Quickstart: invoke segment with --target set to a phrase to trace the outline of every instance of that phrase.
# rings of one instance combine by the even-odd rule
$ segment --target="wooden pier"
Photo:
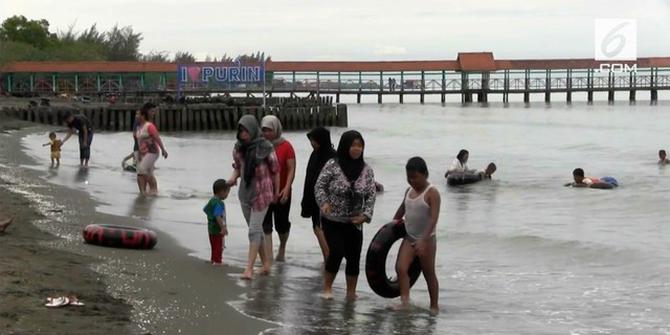
[[[270,114],[278,116],[285,130],[307,130],[318,126],[339,127],[346,127],[348,123],[347,106],[343,104],[327,106],[280,107],[264,108],[260,106],[233,106],[222,104],[195,104],[191,105],[161,105],[155,118],[154,122],[161,131],[175,132],[186,131],[212,131],[237,130],[239,118],[246,114],[255,115],[259,121],[264,116]],[[9,116],[32,122],[59,126],[64,125],[63,117],[66,111],[71,111],[76,114],[83,114],[91,121],[94,129],[109,131],[131,131],[136,111],[140,106],[115,106],[96,108],[88,108],[54,107],[40,106],[21,108],[12,107],[0,109],[0,113]]]
[[[355,96],[357,102],[361,102],[363,96],[375,96],[378,103],[383,103],[385,97],[394,96],[402,104],[407,96],[417,96],[422,104],[428,95],[439,95],[442,102],[447,102],[447,96],[455,96],[449,101],[472,102],[488,102],[493,94],[508,103],[512,95],[523,97],[523,101],[530,102],[531,96],[540,94],[545,102],[550,102],[554,93],[564,93],[566,102],[572,101],[574,93],[585,92],[587,101],[593,101],[595,92],[606,92],[609,102],[623,97],[633,102],[644,94],[653,102],[658,100],[658,91],[670,90],[670,57],[647,57],[631,61],[611,63],[589,59],[496,60],[490,52],[476,53],[459,53],[456,60],[430,61],[352,62],[268,62],[266,68],[265,91],[262,84],[245,84],[183,92],[188,95],[224,94],[261,97],[265,93],[266,97],[308,95],[317,97],[332,96],[338,103],[343,95]],[[19,62],[0,68],[0,93],[11,95],[55,95],[59,94],[101,96],[110,95],[120,96],[177,95],[176,63],[108,62]]]

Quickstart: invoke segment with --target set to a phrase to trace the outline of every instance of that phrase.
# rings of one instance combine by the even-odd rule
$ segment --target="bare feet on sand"
[[[251,271],[247,271],[245,270],[242,274],[240,278],[243,280],[251,280],[253,277],[253,273]]]
[[[388,308],[391,310],[398,311],[406,311],[410,310],[410,306],[412,306],[408,303],[400,303],[392,305],[391,304]]]
[[[13,221],[14,220],[10,218],[8,219],[7,219],[0,221],[0,233],[4,233],[6,229]]]
[[[326,300],[331,300],[333,299],[333,295],[332,292],[323,292],[319,294],[320,297]]]

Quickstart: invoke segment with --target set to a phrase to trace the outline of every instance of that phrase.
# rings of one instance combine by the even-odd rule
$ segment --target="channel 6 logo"
[[[635,19],[616,19],[609,18],[605,19],[595,19],[595,60],[602,61],[635,61],[637,58],[637,24]]]

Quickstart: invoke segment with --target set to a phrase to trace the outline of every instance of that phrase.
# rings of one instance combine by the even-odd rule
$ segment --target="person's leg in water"
[[[93,132],[89,130],[88,134],[86,151],[85,154],[84,167],[88,167],[89,162],[90,158],[90,154],[91,146],[93,138]]]
[[[4,233],[7,228],[13,221],[13,219],[12,218],[8,218],[0,221],[0,233]]]
[[[270,267],[267,254],[261,251],[264,243],[263,240],[264,236],[262,226],[263,220],[267,211],[267,208],[261,211],[257,211],[249,206],[243,205],[243,214],[248,217],[249,233],[248,232],[250,246],[249,244],[248,260],[247,265],[242,275],[242,279],[253,279],[253,269],[256,258],[260,251],[261,262],[263,263],[263,270],[262,274],[269,274],[270,270]]]
[[[363,235],[361,230],[360,230],[355,226],[351,224],[347,224],[345,227],[344,236],[346,240],[345,245],[344,254],[346,261],[346,268],[347,300],[353,301],[357,298],[356,292],[358,275],[360,271],[360,259],[362,248]]]
[[[285,204],[278,203],[278,209],[275,214],[275,221],[278,234],[279,234],[280,244],[276,258],[277,262],[285,262],[285,254],[287,241],[289,237],[290,229],[291,224],[289,220],[290,207],[291,203],[291,199],[290,196]]]
[[[342,240],[341,227],[338,226],[344,224],[340,223],[335,223],[322,218],[322,225],[324,233],[329,249],[329,253],[325,263],[324,280],[324,290],[322,296],[326,299],[333,299],[332,288],[333,284],[342,261],[344,257],[344,241]]]
[[[154,195],[156,195],[158,192],[157,180],[156,180],[153,170],[151,174],[147,176],[147,183],[149,190],[149,194]]]
[[[146,195],[146,177],[142,174],[138,174],[137,176],[137,180],[138,188],[140,192],[142,195]]]
[[[272,262],[273,248],[273,238],[272,234],[273,230],[273,214],[276,222],[276,215],[274,215],[277,211],[276,204],[271,204],[268,209],[264,218],[263,224],[264,242],[262,250],[264,254],[269,256],[270,262]]]
[[[436,240],[436,238],[434,237],[427,241],[426,242],[426,247],[422,256],[420,256],[422,271],[427,284],[430,298],[430,310],[432,315],[439,314],[439,306],[438,302],[439,296],[439,283],[435,271]]]
[[[406,238],[402,242],[398,252],[398,256],[396,264],[396,269],[399,286],[401,303],[393,308],[397,309],[404,309],[409,307],[410,280],[408,271],[415,257],[415,252],[410,242]]]
[[[321,226],[320,215],[314,214],[312,217],[313,226],[313,230],[323,255],[324,263],[325,264],[329,253],[329,249],[327,244],[323,230]]]

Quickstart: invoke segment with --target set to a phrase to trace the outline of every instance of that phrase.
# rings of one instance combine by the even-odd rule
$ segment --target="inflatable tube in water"
[[[600,178],[601,182],[590,185],[590,188],[601,189],[612,189],[618,187],[618,182],[615,178],[611,177],[604,177]]]
[[[138,249],[152,249],[157,243],[157,236],[153,231],[146,229],[131,227],[108,225],[92,224],[85,227],[83,231],[83,238],[88,243],[103,246]]]
[[[136,172],[136,166],[132,164],[126,165],[124,163],[123,168],[124,170],[130,172]]]
[[[388,298],[394,298],[400,296],[399,285],[397,279],[391,280],[386,273],[386,262],[389,251],[394,243],[398,240],[406,236],[406,232],[404,224],[397,224],[392,222],[383,226],[376,234],[372,240],[366,255],[366,266],[365,266],[367,281],[374,292],[383,297]],[[416,256],[409,268],[410,287],[416,282],[421,272],[420,259]]]
[[[476,173],[475,174],[469,173],[457,173],[453,174],[449,174],[447,177],[447,185],[452,186],[470,184],[478,182],[482,180],[480,174]]]
[[[601,182],[607,183],[610,184],[615,187],[619,187],[618,182],[614,177],[606,176],[601,178],[600,177]]]

